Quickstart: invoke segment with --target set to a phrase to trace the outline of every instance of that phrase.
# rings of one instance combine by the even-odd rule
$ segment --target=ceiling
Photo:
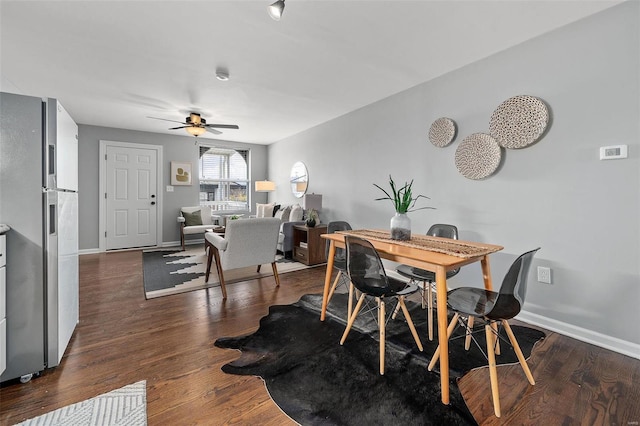
[[[367,1],[287,0],[283,17],[278,23],[269,17],[266,7],[273,1],[139,1],[12,1],[0,0],[0,90],[59,99],[78,123],[185,136],[184,130],[167,130],[177,124],[146,118],[150,116],[182,121],[191,112],[200,112],[208,123],[237,124],[240,130],[225,130],[218,136],[207,133],[200,138],[269,144],[332,119],[614,5],[622,1],[479,1]],[[220,68],[227,70],[231,78],[225,82],[217,80],[214,73]]]

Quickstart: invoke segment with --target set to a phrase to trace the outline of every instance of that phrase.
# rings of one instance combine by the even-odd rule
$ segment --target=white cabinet
[[[6,235],[0,235],[0,375],[6,370],[6,355],[7,354],[6,347]]]

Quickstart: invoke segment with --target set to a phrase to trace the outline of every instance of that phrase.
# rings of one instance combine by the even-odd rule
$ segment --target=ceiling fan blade
[[[210,128],[206,127],[207,132],[209,132],[213,134],[218,135],[222,134],[223,133],[219,131],[212,128]]]
[[[239,129],[239,126],[237,125],[219,124],[205,124],[205,127],[209,128],[210,127],[218,128],[233,129]]]
[[[173,123],[187,124],[187,123],[179,121],[166,119],[162,118],[154,117],[147,116],[147,118],[155,119],[164,121],[175,122]]]
[[[167,129],[169,130],[184,129],[182,128],[193,127],[189,125],[185,125],[187,126],[181,126]]]

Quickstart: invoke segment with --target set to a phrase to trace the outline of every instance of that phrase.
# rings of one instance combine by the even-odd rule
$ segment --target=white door
[[[156,149],[132,148],[108,145],[106,149],[106,209],[105,213],[106,245],[106,250],[150,246],[157,246],[157,202],[158,198],[156,193],[157,183],[157,153]]]

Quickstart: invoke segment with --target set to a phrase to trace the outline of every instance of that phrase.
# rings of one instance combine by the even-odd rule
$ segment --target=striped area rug
[[[129,426],[143,426],[147,425],[146,408],[146,381],[140,381],[135,383],[78,403],[70,405],[20,423],[16,426],[106,426],[124,425]]]

